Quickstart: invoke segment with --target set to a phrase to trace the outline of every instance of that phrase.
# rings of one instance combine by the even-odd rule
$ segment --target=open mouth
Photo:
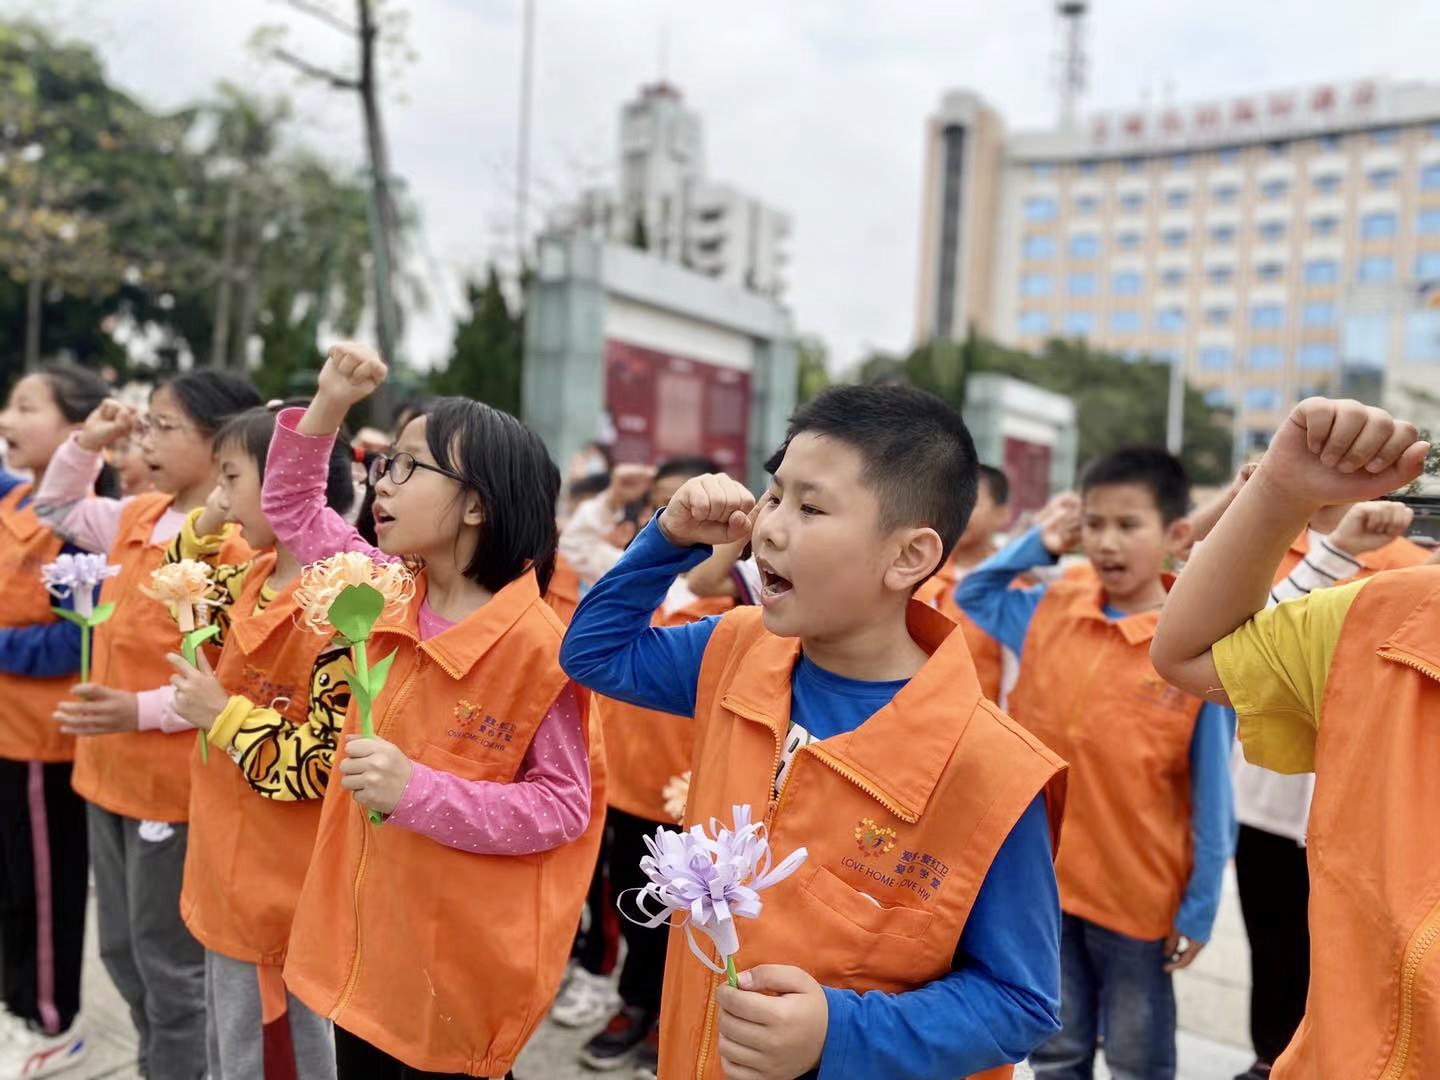
[[[1124,574],[1127,568],[1125,564],[1113,562],[1100,562],[1095,565],[1097,569],[1103,576],[1115,576]]]
[[[777,572],[762,560],[757,560],[756,564],[761,576],[762,594],[766,599],[777,599],[790,593],[793,589],[793,585],[790,580]]]
[[[372,516],[377,529],[391,525],[395,519],[393,515],[377,504],[373,508]]]

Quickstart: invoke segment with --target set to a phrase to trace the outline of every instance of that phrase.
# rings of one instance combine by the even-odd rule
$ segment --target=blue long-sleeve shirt
[[[878,1075],[897,1080],[949,1080],[1021,1059],[1059,1028],[1059,905],[1043,796],[1025,811],[1000,849],[980,889],[960,939],[950,974],[916,990],[895,994],[826,988],[829,1024],[818,1076],[822,1080]],[[700,663],[717,619],[713,618],[678,627],[656,628],[649,623],[674,578],[704,560],[707,549],[675,547],[653,523],[640,534],[617,565],[588,592],[574,616],[561,653],[562,664],[571,677],[601,694],[639,706],[685,716],[694,715]],[[860,682],[823,670],[802,655],[793,677],[791,719],[819,739],[854,729],[890,700],[905,682]]]
[[[80,670],[81,632],[79,627],[65,620],[0,629],[0,670],[8,674],[36,677],[58,677],[77,674]],[[0,468],[0,499],[4,497],[25,480]],[[58,606],[74,610],[73,596],[56,602]],[[61,552],[77,553],[81,550],[67,543]],[[19,504],[24,507],[29,501],[29,494]]]
[[[1209,941],[1219,903],[1225,866],[1233,853],[1237,829],[1229,764],[1236,720],[1233,710],[1208,702],[1199,710],[1189,750],[1193,866],[1175,922],[1175,931],[1200,943]],[[1055,558],[1044,546],[1038,529],[1031,529],[977,567],[956,585],[955,599],[969,617],[1025,661],[1023,648],[1032,618],[1046,592],[1045,584],[1015,590],[1010,587],[1016,577],[1038,566],[1054,564]],[[1115,620],[1125,614],[1107,607],[1106,615]]]

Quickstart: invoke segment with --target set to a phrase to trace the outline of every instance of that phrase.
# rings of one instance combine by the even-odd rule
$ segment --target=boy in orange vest
[[[1062,912],[1063,1030],[1030,1058],[1038,1078],[1090,1078],[1101,1032],[1109,1068],[1117,1077],[1168,1080],[1176,1074],[1176,1008],[1171,972],[1191,964],[1209,938],[1235,833],[1228,763],[1233,726],[1229,711],[1167,688],[1149,663],[1148,644],[1167,594],[1166,561],[1188,545],[1189,482],[1179,461],[1162,450],[1120,450],[1093,463],[1082,476],[1080,499],[1070,493],[1051,502],[1038,525],[967,576],[956,591],[960,605],[978,624],[1022,657],[1020,677],[1008,703],[1015,718],[1071,764],[1065,833],[1056,861]],[[1091,564],[1049,585],[1011,589],[1015,577],[1038,566],[1048,566],[1078,542]]]
[[[974,443],[957,413],[933,396],[909,387],[849,386],[830,389],[799,410],[771,467],[775,480],[759,503],[736,481],[713,474],[688,481],[581,603],[561,654],[572,678],[629,704],[696,718],[686,824],[732,818],[734,805],[750,805],[779,853],[807,847],[804,867],[765,893],[763,917],[740,928],[740,989],[731,989],[692,956],[680,929],[672,929],[662,1005],[659,1076],[669,1079],[789,1080],[800,1075],[952,1079],[1019,1060],[1057,1028],[1059,918],[1050,852],[1064,765],[982,697],[966,645],[952,622],[912,596],[949,555],[973,508],[976,488]],[[679,627],[653,628],[650,617],[674,579],[707,558],[710,548],[749,538],[763,579],[761,604]]]
[[[1157,670],[1178,687],[1235,705],[1247,759],[1281,773],[1315,772],[1315,789],[1309,825],[1311,976],[1305,1021],[1271,1073],[1273,1080],[1429,1077],[1440,1067],[1440,969],[1425,960],[1440,934],[1440,866],[1433,857],[1430,827],[1440,820],[1440,788],[1433,780],[1440,749],[1440,568],[1425,566],[1387,571],[1264,610],[1271,581],[1292,540],[1321,506],[1374,498],[1418,476],[1428,449],[1411,425],[1358,402],[1311,398],[1299,404],[1277,433],[1258,469],[1188,565],[1171,597],[1152,649]]]

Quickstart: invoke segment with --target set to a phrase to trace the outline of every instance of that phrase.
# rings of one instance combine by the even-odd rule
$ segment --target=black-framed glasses
[[[369,483],[373,487],[388,474],[395,485],[402,485],[410,479],[416,469],[423,469],[438,473],[463,484],[463,478],[446,468],[417,461],[413,455],[407,452],[400,452],[392,455],[377,454],[370,463],[368,474]]]

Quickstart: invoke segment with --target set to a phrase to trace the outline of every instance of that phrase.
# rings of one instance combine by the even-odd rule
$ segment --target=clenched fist
[[[670,542],[678,546],[718,545],[745,540],[750,534],[756,499],[743,484],[723,474],[707,474],[690,479],[676,492],[659,519],[659,527]]]

